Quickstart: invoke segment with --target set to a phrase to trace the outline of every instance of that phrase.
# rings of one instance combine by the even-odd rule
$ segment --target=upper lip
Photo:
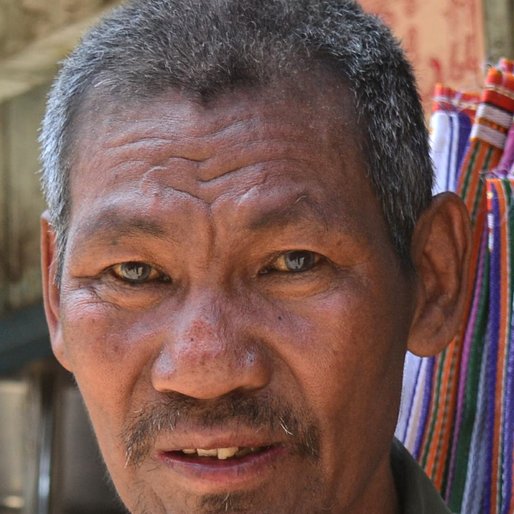
[[[236,447],[241,448],[254,448],[270,446],[275,446],[281,444],[286,444],[283,438],[272,437],[257,433],[204,433],[196,432],[192,434],[188,433],[181,434],[173,433],[158,437],[156,443],[156,447],[158,451],[163,452],[179,451],[185,449],[211,449]]]

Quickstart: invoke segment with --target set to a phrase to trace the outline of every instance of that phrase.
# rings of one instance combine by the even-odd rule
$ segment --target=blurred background
[[[0,514],[105,514],[123,512],[109,483],[73,379],[56,364],[51,355],[41,302],[39,259],[39,215],[44,209],[37,172],[39,168],[37,136],[49,86],[59,63],[73,47],[87,28],[118,2],[114,0],[0,0]],[[500,56],[514,57],[514,0],[362,0],[364,7],[381,15],[402,41],[414,64],[427,114],[435,84],[441,82],[451,87],[473,91],[481,88],[488,65],[496,63]]]

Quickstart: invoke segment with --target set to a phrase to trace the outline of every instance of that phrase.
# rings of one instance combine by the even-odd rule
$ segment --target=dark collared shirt
[[[451,514],[451,512],[444,502],[432,483],[418,464],[400,442],[394,439],[391,455],[392,466],[400,502],[402,514]]]

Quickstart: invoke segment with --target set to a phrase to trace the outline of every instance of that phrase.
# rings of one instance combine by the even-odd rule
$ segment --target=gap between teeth
[[[230,447],[228,448],[204,449],[181,449],[182,452],[187,455],[191,455],[196,454],[201,457],[215,457],[221,460],[225,460],[234,456],[241,457],[253,452],[257,451],[257,448],[248,448]]]

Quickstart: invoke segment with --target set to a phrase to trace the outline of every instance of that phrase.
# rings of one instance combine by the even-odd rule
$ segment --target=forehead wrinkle
[[[209,177],[203,177],[199,175],[196,180],[205,187],[218,181],[234,178],[237,180],[237,177],[230,177],[230,175],[236,175],[239,173],[245,173],[249,171],[259,174],[265,172],[267,164],[268,165],[284,163],[290,166],[292,163],[300,164],[304,164],[300,159],[284,158],[257,158],[254,160],[245,160],[243,164],[239,164],[236,158],[233,162],[233,166],[223,171],[219,171],[221,166],[212,165],[210,166],[218,170]]]
[[[122,157],[125,152],[130,153],[137,152],[137,158],[130,157],[130,162],[138,162],[151,165],[153,171],[174,171],[165,169],[181,164],[192,166],[190,172],[195,173],[197,181],[207,183],[258,163],[269,163],[282,160],[294,163],[302,163],[302,158],[291,158],[292,151],[299,152],[298,141],[291,137],[264,138],[260,136],[256,138],[249,130],[241,136],[236,144],[223,139],[219,141],[215,139],[208,141],[189,138],[178,141],[170,141],[154,146],[148,146],[141,141],[135,141],[127,145],[111,146],[119,154],[118,159]],[[125,155],[124,160],[129,157]]]
[[[294,137],[299,128],[297,123],[277,116],[273,109],[268,105],[260,106],[260,110],[245,112],[238,109],[234,112],[221,111],[213,106],[209,108],[198,106],[192,101],[186,115],[191,111],[191,116],[162,116],[162,106],[154,101],[142,104],[133,113],[123,111],[123,115],[118,110],[92,118],[83,125],[94,126],[94,122],[104,126],[105,137],[102,146],[109,150],[113,149],[130,153],[147,150],[144,160],[157,165],[172,157],[181,158],[202,164],[206,161],[219,156],[220,147],[232,146],[224,144],[234,133],[238,135],[239,145],[246,149],[265,143],[268,147],[272,142],[298,144]],[[122,131],[116,131],[117,123],[125,124],[129,122],[129,129],[125,125]],[[137,121],[137,131],[130,128],[132,121]],[[294,136],[284,137],[291,128]],[[269,137],[278,130],[278,137]],[[169,130],[175,126],[175,132]],[[266,128],[263,132],[263,121]],[[236,153],[232,147],[231,153]],[[176,130],[177,125],[181,131]]]
[[[310,155],[299,140],[292,135],[283,134],[273,137],[269,134],[265,137],[247,132],[239,137],[237,142],[231,142],[219,145],[214,142],[215,149],[210,157],[204,161],[197,164],[198,174],[198,181],[207,182],[221,178],[227,174],[257,165],[284,162],[286,166],[297,165],[304,167],[309,164]]]
[[[113,151],[118,154],[131,156],[132,161],[132,155],[137,155],[140,161],[157,165],[171,159],[183,160],[195,163],[201,163],[210,157],[210,152],[205,152],[205,145],[199,144],[194,145],[190,142],[184,143],[184,137],[182,140],[169,138],[165,139],[157,137],[150,137],[146,138],[139,138],[129,142],[115,142],[111,141],[103,143],[104,148],[109,151]],[[203,151],[202,156],[197,155]]]
[[[248,127],[256,126],[256,113],[247,113],[242,117],[242,113],[238,111],[234,113],[224,112],[210,113],[208,109],[202,109],[197,112],[193,109],[187,109],[194,112],[185,115],[176,117],[162,116],[162,108],[158,105],[149,104],[140,105],[144,110],[139,109],[133,113],[137,116],[135,120],[126,115],[119,117],[115,110],[111,115],[116,118],[114,122],[111,116],[100,115],[97,121],[106,123],[105,129],[110,136],[105,142],[103,146],[108,149],[115,148],[122,148],[138,150],[140,146],[149,146],[154,151],[162,147],[169,148],[171,144],[178,157],[182,157],[192,161],[203,161],[213,155],[212,146],[216,150],[220,139],[225,140],[230,137],[232,132],[241,133],[252,131]],[[117,137],[110,134],[116,134],[115,126],[117,121],[122,124],[124,129]],[[135,125],[137,120],[137,130],[127,130],[125,124]],[[175,127],[180,126],[180,131],[176,133],[170,130],[170,124]],[[154,115],[149,116],[147,112],[152,112],[157,106],[158,110]],[[91,119],[87,125],[92,125],[95,119]]]

